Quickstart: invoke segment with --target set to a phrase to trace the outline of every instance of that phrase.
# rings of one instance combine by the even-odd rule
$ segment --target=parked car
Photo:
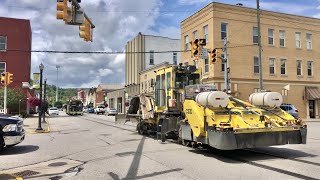
[[[50,108],[49,108],[48,112],[49,116],[52,115],[59,115],[59,111],[58,108],[52,107]]]
[[[297,118],[299,117],[297,108],[293,107],[295,106],[291,104],[283,104],[279,106],[281,107],[280,108],[288,113],[294,117]]]
[[[5,147],[10,147],[16,145],[20,143],[24,140],[25,136],[25,132],[23,128],[23,119],[19,117],[0,117],[0,150],[4,148]]]
[[[84,107],[83,110],[83,112],[88,112],[88,108],[86,107]]]
[[[105,110],[106,112],[105,107],[106,106],[99,105],[101,106],[97,106],[95,109],[95,113],[98,114],[105,114]]]
[[[114,116],[118,114],[118,113],[117,109],[113,108],[107,108],[106,114],[107,116],[112,115]]]
[[[94,111],[95,113],[94,108],[91,107],[87,109],[87,112],[90,113],[94,113]]]

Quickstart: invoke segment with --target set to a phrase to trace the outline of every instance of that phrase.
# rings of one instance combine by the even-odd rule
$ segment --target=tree
[[[19,103],[21,108],[25,106],[26,104],[26,97],[22,91],[21,89],[15,88],[17,89],[7,88],[7,107],[10,111],[11,112],[18,112],[19,110]],[[4,100],[3,102],[4,94],[4,88],[1,88],[0,91],[1,100],[0,101],[0,106],[3,107],[4,107]]]
[[[63,103],[60,101],[58,101],[54,103],[54,107],[56,107],[60,109],[61,108],[62,108]]]

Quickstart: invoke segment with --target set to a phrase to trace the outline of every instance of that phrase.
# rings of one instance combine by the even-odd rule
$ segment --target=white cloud
[[[93,31],[93,43],[84,42],[78,35],[79,31],[78,26],[65,25],[63,21],[56,19],[56,1],[32,0],[3,0],[0,5],[0,16],[17,18],[30,19],[33,33],[32,36],[32,50],[39,50],[81,51],[123,51],[127,41],[140,32],[147,32],[155,23],[156,19],[159,15],[159,10],[163,3],[158,0],[97,0],[83,1],[80,5],[84,8],[86,13],[92,20],[96,27]],[[56,64],[61,65],[59,72],[59,84],[63,87],[89,87],[96,86],[100,83],[123,83],[125,70],[124,59],[124,54],[113,55],[107,54],[64,54],[42,53],[32,53],[32,73],[40,71],[38,67],[42,61],[45,66],[44,75],[48,78],[48,82],[56,83]]]
[[[113,73],[113,71],[109,69],[99,69],[98,73],[99,71],[99,76],[105,76],[109,75]]]
[[[191,5],[205,3],[209,3],[213,1],[211,0],[178,0],[178,3],[182,5]]]

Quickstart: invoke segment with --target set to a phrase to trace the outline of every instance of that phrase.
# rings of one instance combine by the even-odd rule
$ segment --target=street
[[[58,116],[49,118],[51,132],[40,134],[27,134],[25,141],[18,145],[0,153],[0,171],[6,173],[20,175],[27,179],[144,179],[250,179],[319,179],[320,153],[319,122],[308,122],[308,139],[306,145],[291,145],[253,149],[228,151],[194,149],[177,144],[173,141],[162,143],[151,137],[142,136],[136,133],[134,123],[129,122],[125,124],[115,124],[113,116],[109,116],[90,114],[84,114],[84,116],[70,116],[62,113]]]

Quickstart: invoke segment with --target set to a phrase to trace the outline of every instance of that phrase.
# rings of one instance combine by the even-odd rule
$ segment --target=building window
[[[0,62],[0,73],[2,73],[6,71],[6,63],[4,62]]]
[[[223,71],[224,73],[225,69],[225,62],[224,64],[222,60],[221,62],[221,71]],[[224,54],[221,54],[221,57],[224,58]]]
[[[229,24],[225,23],[221,23],[221,40],[222,40],[226,38],[227,38],[227,25]]]
[[[274,75],[275,73],[275,58],[270,58],[269,61],[269,71],[270,75]]]
[[[285,47],[285,31],[284,30],[280,30],[279,33],[279,39],[280,47]]]
[[[281,65],[280,74],[282,75],[286,75],[286,59],[281,59],[280,61]]]
[[[308,72],[308,76],[313,76],[313,61],[309,61],[307,62]]]
[[[259,73],[259,58],[255,56],[254,59],[254,73]]]
[[[176,65],[177,65],[177,53],[175,51],[173,54],[173,64]]]
[[[0,51],[6,51],[7,37],[5,36],[0,36]]]
[[[301,60],[297,60],[296,62],[297,70],[297,75],[300,76],[302,75],[302,61]]]
[[[253,27],[253,43],[258,44],[258,28],[257,27]]]
[[[209,60],[207,59],[205,59],[205,73],[209,72]]]
[[[300,32],[296,32],[295,35],[296,44],[296,48],[301,48],[301,33]]]
[[[306,39],[307,49],[312,49],[312,34],[308,33],[306,35]]]
[[[193,37],[194,39],[198,39],[198,32],[196,31],[193,32]]]
[[[206,39],[206,43],[208,43],[208,25],[206,25],[203,27],[204,39]]]
[[[268,29],[268,44],[270,45],[274,45],[274,29]]]
[[[150,50],[150,65],[154,65],[154,51],[152,50]]]
[[[188,49],[189,42],[188,35],[187,35],[185,36],[184,37],[184,50],[187,51]]]

